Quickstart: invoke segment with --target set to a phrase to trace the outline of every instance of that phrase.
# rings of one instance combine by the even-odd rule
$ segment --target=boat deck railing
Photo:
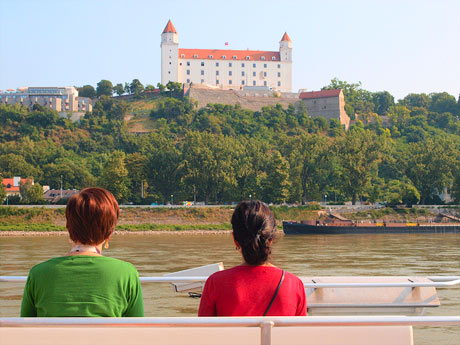
[[[107,336],[115,329],[122,328],[125,332],[134,327],[138,330],[142,328],[168,328],[173,330],[180,328],[203,328],[205,332],[211,328],[260,328],[260,345],[272,345],[272,328],[299,327],[305,328],[326,327],[323,331],[328,332],[327,327],[353,327],[365,331],[370,329],[375,333],[375,327],[386,326],[402,326],[407,328],[409,332],[405,332],[412,338],[412,326],[460,326],[460,316],[424,316],[420,317],[400,316],[317,316],[308,316],[304,317],[172,317],[114,318],[0,318],[0,331],[8,329],[14,332],[14,328],[29,329],[48,328],[49,332],[56,332],[57,328],[66,329],[97,328]],[[108,332],[103,332],[106,327]],[[410,338],[408,343],[412,343]]]
[[[304,287],[316,289],[319,288],[378,288],[401,287],[409,287],[413,288],[422,287],[447,288],[453,286],[460,285],[460,276],[432,276],[426,278],[432,281],[430,282],[422,282],[412,281],[409,279],[405,282],[355,282],[339,283],[304,282]],[[209,276],[192,276],[180,277],[164,276],[162,277],[140,277],[140,281],[144,283],[178,283],[201,282],[205,282]],[[0,276],[0,282],[24,282],[27,280],[27,276]]]

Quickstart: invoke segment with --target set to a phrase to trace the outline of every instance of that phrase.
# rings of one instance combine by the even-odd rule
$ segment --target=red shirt
[[[198,316],[263,316],[277,288],[282,275],[282,269],[277,267],[259,266],[238,266],[212,274],[207,280],[204,287],[199,308]],[[269,311],[266,316],[306,316],[306,302],[305,289],[301,279],[286,271],[285,276],[280,289]]]

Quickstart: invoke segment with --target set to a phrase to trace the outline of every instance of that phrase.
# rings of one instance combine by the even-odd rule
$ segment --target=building
[[[279,51],[230,50],[220,49],[189,49],[179,48],[178,34],[170,19],[161,35],[161,81],[164,86],[170,81],[186,84],[200,84],[212,86],[224,89],[243,89],[247,87],[262,87],[283,92],[291,92],[292,86],[292,42],[286,32],[281,39]]]
[[[50,189],[44,192],[44,200],[46,200],[51,203],[54,204],[58,203],[61,199],[65,199],[65,200],[69,199],[74,195],[80,192],[80,191],[75,189],[69,190],[60,190]]]
[[[20,195],[20,187],[26,183],[29,182],[33,185],[34,184],[34,180],[33,178],[29,179],[25,179],[20,177],[14,177],[12,178],[4,178],[3,177],[2,182],[5,188],[6,194],[6,196]]]
[[[323,117],[328,120],[333,119],[338,119],[343,126],[348,130],[350,123],[350,119],[345,110],[345,103],[343,91],[339,88],[334,90],[327,90],[307,92],[302,92],[299,97],[303,102],[306,107],[309,116],[314,117]]]
[[[32,108],[35,103],[50,108],[59,112],[67,112],[92,111],[92,104],[90,99],[86,98],[79,99],[77,90],[73,87],[21,87],[16,90],[9,90],[8,92],[0,93],[0,104],[19,104]]]

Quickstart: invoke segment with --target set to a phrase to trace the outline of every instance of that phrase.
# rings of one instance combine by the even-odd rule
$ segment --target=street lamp
[[[252,200],[252,195],[250,193],[249,196],[250,200]]]
[[[171,205],[175,204],[173,202],[173,196],[171,193]]]
[[[327,203],[327,195],[324,195],[324,201],[326,205]]]

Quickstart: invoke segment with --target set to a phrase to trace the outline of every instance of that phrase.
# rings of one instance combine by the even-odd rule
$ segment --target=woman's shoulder
[[[37,264],[31,268],[30,273],[38,273],[43,270],[48,270],[62,266],[71,265],[84,262],[87,263],[91,262],[93,265],[110,267],[114,270],[128,271],[132,271],[137,273],[137,271],[133,264],[122,260],[110,257],[102,256],[95,256],[77,255],[72,256],[65,256],[52,258],[41,263]]]

